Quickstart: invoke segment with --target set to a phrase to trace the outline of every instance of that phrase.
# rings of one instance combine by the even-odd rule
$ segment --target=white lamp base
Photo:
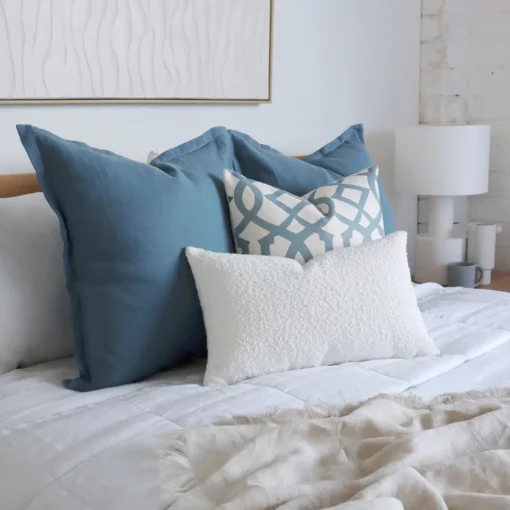
[[[428,236],[435,237],[450,238],[454,221],[454,198],[451,196],[429,196],[429,221]]]
[[[420,234],[415,237],[415,267],[413,279],[418,283],[434,282],[443,285],[447,285],[447,264],[454,262],[464,262],[466,251],[466,239],[461,237],[451,238],[432,237],[425,234]]]

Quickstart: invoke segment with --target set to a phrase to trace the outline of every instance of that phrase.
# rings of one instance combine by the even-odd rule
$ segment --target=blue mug
[[[481,267],[475,264],[466,262],[459,262],[457,263],[450,263],[447,267],[447,283],[449,287],[457,287],[474,288],[479,285],[483,275],[483,271]]]

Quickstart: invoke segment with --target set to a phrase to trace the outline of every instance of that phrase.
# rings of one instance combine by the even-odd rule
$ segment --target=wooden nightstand
[[[502,291],[506,292],[510,292],[510,272],[499,271],[494,269],[492,272],[491,284],[487,285],[482,285],[477,288],[484,289],[488,289]]]

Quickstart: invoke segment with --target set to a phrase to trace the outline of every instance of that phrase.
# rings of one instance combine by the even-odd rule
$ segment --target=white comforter
[[[63,389],[60,380],[74,375],[73,359],[49,363],[0,376],[0,510],[150,510],[165,509],[172,497],[163,487],[164,480],[160,472],[158,452],[163,431],[207,424],[236,415],[260,414],[274,408],[301,408],[307,402],[338,406],[366,399],[379,393],[414,393],[426,398],[442,393],[510,386],[510,294],[479,290],[445,289],[429,284],[416,288],[429,332],[442,352],[440,357],[405,360],[384,360],[309,369],[260,377],[222,389],[212,389],[201,386],[204,366],[196,365],[164,374],[142,383],[82,394]]]

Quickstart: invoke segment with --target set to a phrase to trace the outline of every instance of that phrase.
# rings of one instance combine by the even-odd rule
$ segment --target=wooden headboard
[[[33,171],[32,173],[14,174],[10,174],[0,175],[0,198],[6,198],[40,192],[42,192],[36,175]],[[305,156],[294,156],[299,159],[301,159]]]
[[[41,189],[35,173],[26,173],[22,174],[12,174],[0,175],[0,198],[5,198],[18,196],[33,193],[40,192]]]

